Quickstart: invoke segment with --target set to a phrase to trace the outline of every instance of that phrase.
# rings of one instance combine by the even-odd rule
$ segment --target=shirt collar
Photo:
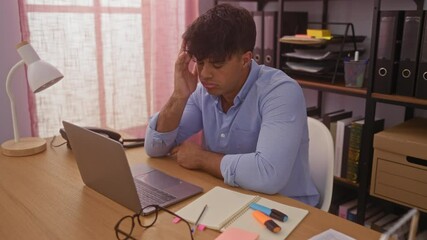
[[[243,101],[246,97],[249,91],[257,79],[260,68],[260,67],[256,62],[256,61],[252,59],[251,62],[251,67],[250,72],[246,81],[234,100],[234,105],[236,105],[236,106]]]

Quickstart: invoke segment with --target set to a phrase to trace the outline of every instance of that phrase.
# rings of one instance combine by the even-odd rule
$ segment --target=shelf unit
[[[412,97],[408,97],[396,95],[375,93],[373,91],[373,82],[374,70],[375,72],[373,61],[370,62],[369,69],[369,75],[367,85],[367,90],[365,110],[365,126],[362,135],[363,140],[361,150],[361,158],[359,164],[360,179],[358,192],[359,200],[357,222],[359,223],[363,223],[365,214],[365,207],[369,197],[369,190],[372,166],[373,147],[373,125],[375,117],[376,107],[377,103],[386,103],[405,107],[405,120],[407,120],[414,117],[414,108],[427,109],[427,100]],[[371,39],[372,38],[370,59],[376,59],[376,51],[378,45],[379,15],[381,8],[381,0],[374,0],[374,6],[373,23]],[[415,10],[422,10],[424,5],[424,0],[411,0],[416,3],[417,9]],[[405,0],[409,2],[410,0]]]
[[[308,22],[309,25],[319,25],[328,27],[329,26],[339,26],[344,27],[344,33],[339,37],[334,36],[334,38],[330,40],[325,41],[325,43],[320,44],[316,44],[315,47],[324,46],[335,44],[339,44],[339,49],[338,53],[334,58],[326,60],[304,60],[311,62],[322,62],[326,61],[330,63],[331,71],[333,67],[333,71],[333,72],[328,71],[325,73],[307,73],[290,69],[289,67],[285,67],[285,63],[280,61],[282,58],[287,59],[298,59],[298,58],[287,56],[283,53],[281,45],[283,44],[287,44],[294,45],[297,49],[297,46],[304,46],[306,47],[313,46],[313,44],[308,45],[300,44],[295,44],[282,42],[279,49],[279,44],[277,47],[281,54],[276,56],[276,58],[279,58],[276,67],[288,73],[291,77],[295,78],[295,75],[302,75],[311,76],[311,78],[323,78],[333,84],[337,82],[338,78],[344,79],[344,74],[343,70],[344,66],[344,52],[351,52],[353,53],[358,50],[357,47],[357,42],[362,41],[366,38],[362,37],[360,41],[355,35],[354,25],[349,22]],[[352,44],[353,48],[351,51],[345,50],[345,44]],[[334,63],[332,68],[332,62]]]
[[[377,37],[379,26],[379,13],[381,5],[381,0],[374,0],[373,16],[370,53],[370,63],[368,69],[368,74],[366,88],[362,89],[350,88],[345,87],[343,83],[327,83],[323,81],[313,81],[300,78],[296,79],[303,88],[313,89],[318,91],[318,101],[319,112],[321,112],[322,98],[322,92],[328,92],[351,96],[365,98],[365,126],[363,130],[362,137],[361,155],[359,165],[359,184],[354,184],[343,179],[335,177],[334,180],[335,184],[350,186],[357,189],[358,201],[358,206],[357,223],[363,224],[365,217],[365,207],[370,197],[369,192],[372,165],[373,147],[373,131],[376,108],[376,103],[385,103],[405,107],[405,120],[412,118],[414,115],[414,109],[427,109],[427,100],[418,98],[395,95],[375,93],[372,91],[373,87],[374,65],[372,59],[376,59]],[[327,12],[328,0],[323,0],[323,19],[327,20]],[[405,0],[415,2],[418,10],[422,9],[424,5],[424,0]],[[279,9],[283,9],[283,2],[288,0],[279,0]],[[280,42],[277,47],[277,54],[280,54]],[[276,66],[280,66],[279,59]],[[278,33],[278,39],[281,38]]]
[[[374,65],[373,59],[376,59],[377,37],[379,26],[379,12],[381,8],[381,0],[374,0],[372,28],[370,51],[370,62],[368,68],[368,75],[366,81],[366,88],[349,88],[344,86],[344,83],[330,83],[323,81],[315,81],[302,78],[295,78],[301,87],[318,91],[317,102],[317,112],[321,113],[323,96],[323,92],[327,92],[357,97],[365,99],[365,126],[362,133],[362,142],[359,165],[359,183],[355,184],[345,179],[334,177],[335,184],[349,186],[357,191],[358,203],[357,223],[363,224],[365,216],[365,207],[370,197],[369,191],[372,165],[373,149],[373,140],[374,122],[377,103],[385,103],[405,107],[405,120],[412,118],[414,115],[414,109],[422,109],[427,110],[427,100],[413,97],[376,93],[372,91],[373,87]],[[276,39],[281,39],[282,18],[285,1],[298,1],[296,0],[252,0],[258,3],[258,10],[262,10],[267,2],[277,2],[279,11],[278,12],[278,27]],[[328,18],[328,10],[329,0],[315,0],[322,1],[322,22],[327,22]],[[276,52],[276,67],[280,68],[281,64],[280,60],[281,48],[281,43],[277,40]],[[425,0],[403,0],[409,2],[415,2],[418,10],[423,9]],[[238,0],[227,0],[230,1],[240,1]]]

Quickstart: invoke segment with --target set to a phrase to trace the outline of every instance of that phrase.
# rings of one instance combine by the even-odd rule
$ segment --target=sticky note
[[[252,232],[238,228],[232,227],[231,228],[227,228],[223,233],[218,236],[215,240],[237,240],[235,239],[244,240],[257,240],[259,239],[259,235],[258,233]]]
[[[176,217],[171,221],[175,224],[181,221],[181,218],[177,217]]]

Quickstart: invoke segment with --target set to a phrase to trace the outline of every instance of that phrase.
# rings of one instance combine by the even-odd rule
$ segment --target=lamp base
[[[28,156],[36,154],[42,152],[46,149],[46,140],[41,138],[33,137],[29,137],[25,138],[20,138],[18,142],[13,141],[15,140],[11,140],[4,142],[1,146],[1,150],[4,155],[9,156],[15,157],[20,156]]]

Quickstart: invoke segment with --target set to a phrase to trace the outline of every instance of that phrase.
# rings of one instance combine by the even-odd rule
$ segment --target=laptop
[[[144,207],[152,204],[156,204],[165,207],[181,201],[202,192],[202,188],[191,183],[184,181],[152,168],[146,164],[140,163],[130,167],[122,145],[118,142],[107,137],[71,123],[63,121],[63,125],[67,134],[70,143],[84,184],[90,188],[135,212],[139,212]],[[154,208],[144,210],[144,214],[148,214],[154,211]]]

